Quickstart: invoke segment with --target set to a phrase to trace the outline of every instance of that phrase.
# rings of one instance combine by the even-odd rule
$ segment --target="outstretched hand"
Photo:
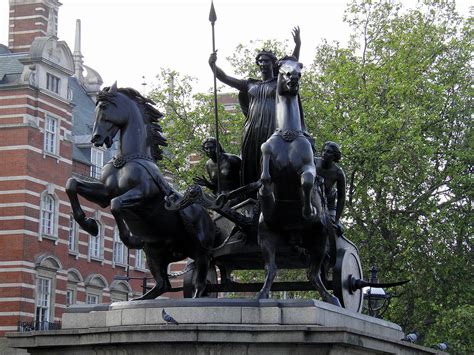
[[[300,29],[299,26],[297,26],[292,29],[292,34],[294,41],[296,45],[301,45]]]
[[[194,177],[193,180],[195,183],[201,186],[207,187],[211,189],[213,188],[213,184],[203,176],[199,176],[201,177]]]

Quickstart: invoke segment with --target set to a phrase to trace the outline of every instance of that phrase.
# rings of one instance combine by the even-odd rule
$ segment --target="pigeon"
[[[437,344],[431,347],[435,349],[444,351],[448,349],[448,345],[445,343],[441,343]]]
[[[163,320],[169,324],[173,324],[177,325],[179,324],[173,317],[166,313],[165,309],[163,309],[162,312],[162,316]]]
[[[414,331],[414,332],[407,335],[403,338],[400,340],[405,341],[410,343],[414,343],[417,342],[419,335],[417,331]]]

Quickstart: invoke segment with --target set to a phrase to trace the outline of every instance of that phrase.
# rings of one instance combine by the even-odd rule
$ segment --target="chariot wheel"
[[[354,280],[362,280],[363,278],[362,266],[356,249],[354,248],[350,248],[346,249],[339,249],[337,252],[337,257],[333,275],[333,289],[334,293],[344,308],[351,311],[360,313],[362,311],[363,301],[363,294],[362,289],[356,289],[354,286]]]
[[[191,271],[184,274],[183,281],[183,298],[192,298],[194,293],[194,287],[193,287],[196,274],[195,270],[194,265],[190,265]],[[214,264],[210,264],[207,276],[207,284],[217,284],[217,273],[216,268]],[[206,292],[205,296],[212,298],[218,298],[218,293],[216,292],[210,293]]]

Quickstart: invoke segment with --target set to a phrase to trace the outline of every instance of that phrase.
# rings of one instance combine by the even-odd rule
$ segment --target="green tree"
[[[171,69],[162,69],[157,76],[157,81],[149,96],[165,115],[161,122],[164,133],[168,140],[168,146],[165,150],[163,161],[159,162],[160,166],[172,175],[177,189],[184,189],[193,183],[192,178],[204,173],[203,167],[206,159],[202,159],[197,163],[192,163],[201,158],[201,144],[203,139],[209,136],[215,136],[214,100],[212,95],[203,93],[193,94],[193,85],[197,80],[189,75],[183,75]],[[220,138],[221,143],[228,152],[237,153],[239,144],[234,143],[240,139],[240,130],[242,126],[243,116],[238,112],[227,112],[222,105],[218,105],[219,126]]]
[[[255,61],[257,54],[264,49],[268,51],[271,51],[279,58],[292,53],[288,48],[288,41],[282,42],[275,40],[256,40],[254,41],[250,41],[248,45],[239,44],[234,51],[233,55],[226,58],[232,66],[237,77],[247,78],[251,77],[256,79],[260,78],[260,73]]]
[[[396,1],[352,1],[344,19],[352,28],[354,34],[347,49],[327,42],[318,47],[314,62],[306,78],[303,95],[307,123],[320,145],[328,139],[342,143],[344,168],[348,176],[349,192],[346,214],[347,236],[359,245],[364,266],[376,263],[384,280],[411,279],[411,283],[403,289],[403,295],[392,302],[387,317],[403,326],[408,331],[415,329],[426,335],[435,322],[444,322],[442,315],[451,314],[445,311],[472,304],[473,285],[463,280],[473,274],[472,255],[472,171],[473,161],[471,111],[470,63],[472,50],[472,19],[464,20],[455,13],[453,1],[425,1],[415,9],[404,9]]]

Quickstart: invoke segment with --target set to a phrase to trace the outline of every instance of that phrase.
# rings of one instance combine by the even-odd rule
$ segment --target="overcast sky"
[[[199,90],[206,91],[212,86],[212,73],[207,63],[212,48],[211,35],[211,26],[208,19],[211,0],[61,0],[62,5],[59,10],[58,37],[69,44],[70,50],[74,50],[75,19],[82,19],[82,52],[85,64],[98,71],[107,86],[117,80],[119,86],[131,86],[143,92],[143,75],[148,84],[146,90],[150,89],[161,67],[175,69],[181,73],[197,77]],[[349,28],[342,22],[347,0],[214,0],[217,17],[215,27],[218,52],[218,65],[229,73],[233,74],[225,59],[239,43],[246,44],[251,40],[262,39],[288,40],[293,48],[291,29],[298,24],[301,29],[302,44],[300,62],[309,65],[314,55],[316,46],[321,43],[322,38],[346,42],[350,35]],[[0,43],[8,44],[8,0],[0,0]],[[459,12],[467,14],[470,1],[457,1]],[[415,5],[415,0],[406,0],[406,4]]]

